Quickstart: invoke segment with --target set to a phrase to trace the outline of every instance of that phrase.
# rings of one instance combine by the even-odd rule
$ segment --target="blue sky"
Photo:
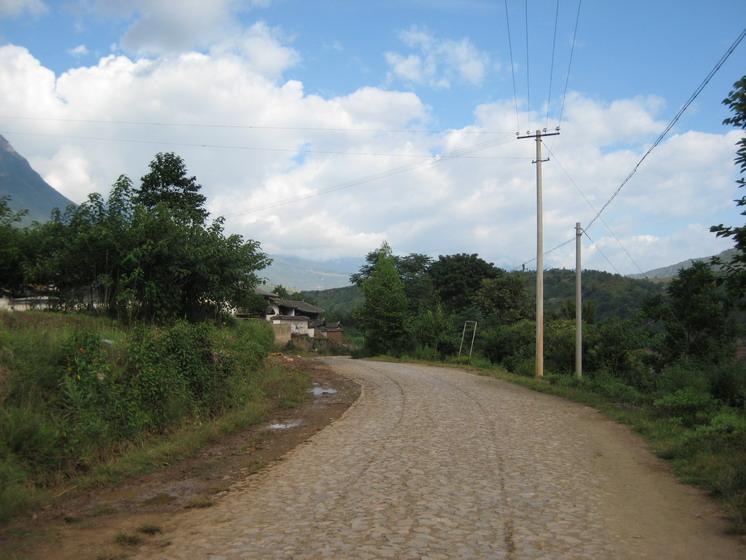
[[[182,2],[178,13],[164,0],[0,0],[0,75],[11,99],[0,116],[0,129],[53,185],[76,201],[92,190],[105,191],[119,170],[138,176],[152,151],[168,148],[169,141],[182,153],[191,169],[202,179],[216,211],[234,217],[227,223],[238,232],[260,239],[270,250],[319,259],[362,254],[387,238],[398,251],[477,251],[505,266],[516,266],[530,253],[531,202],[528,196],[534,175],[529,161],[518,165],[488,159],[458,161],[250,216],[247,211],[394,168],[402,161],[295,153],[245,159],[222,150],[207,154],[175,143],[258,144],[314,150],[392,153],[413,150],[422,155],[473,148],[475,135],[451,134],[442,130],[515,130],[512,85],[503,1],[447,0],[293,2],[289,0]],[[746,3],[740,0],[628,2],[584,0],[569,83],[564,135],[549,144],[564,167],[598,207],[746,24]],[[705,227],[739,218],[729,199],[736,197],[730,152],[734,133],[720,124],[727,113],[721,102],[733,82],[746,72],[746,45],[741,45],[676,127],[673,135],[609,211],[608,222],[644,267],[714,251],[726,246],[713,239]],[[332,138],[330,134],[242,134],[200,129],[183,132],[130,125],[108,127],[73,122],[22,121],[10,117],[221,123],[232,121],[289,124],[299,129],[325,122],[347,127],[426,128],[433,132],[405,137],[388,133],[375,138]],[[556,5],[554,0],[528,0],[532,127],[544,123]],[[548,244],[592,212],[557,167],[547,166],[547,181],[556,180],[557,191],[548,190]],[[577,0],[560,0],[549,126],[555,126],[571,45]],[[508,0],[521,128],[526,128],[527,116],[525,2]],[[591,264],[608,269],[601,247],[624,273],[637,271],[609,231],[599,229],[597,248],[590,251]],[[530,157],[533,146],[510,146],[479,153],[499,158]],[[113,138],[163,141],[164,148],[116,143]],[[112,136],[104,154],[85,137]],[[331,231],[312,244],[304,231],[326,227]],[[571,254],[559,253],[551,265],[571,264]],[[501,231],[520,216],[513,238]],[[294,229],[278,223],[291,217],[305,228]]]

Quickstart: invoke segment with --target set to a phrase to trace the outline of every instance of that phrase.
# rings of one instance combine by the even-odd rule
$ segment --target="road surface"
[[[336,371],[357,381],[363,387],[360,399],[340,419],[286,455],[284,460],[236,485],[212,507],[176,515],[164,530],[171,544],[161,549],[141,549],[142,558],[194,559],[283,558],[394,558],[597,559],[618,558],[725,559],[746,558],[746,550],[735,537],[727,536],[718,509],[697,490],[677,483],[667,469],[627,430],[588,408],[504,382],[444,368],[331,358],[325,361]]]

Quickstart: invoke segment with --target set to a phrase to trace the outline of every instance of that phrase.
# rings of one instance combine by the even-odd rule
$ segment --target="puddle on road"
[[[327,388],[319,386],[316,386],[308,390],[316,397],[336,394],[337,390],[333,388]]]
[[[291,420],[286,422],[282,422],[274,423],[270,424],[267,429],[274,430],[285,430],[294,428],[300,426],[303,422],[299,418],[295,420]]]

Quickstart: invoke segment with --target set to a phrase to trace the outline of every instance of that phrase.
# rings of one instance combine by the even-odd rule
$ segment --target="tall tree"
[[[717,237],[725,237],[732,238],[735,242],[736,254],[730,262],[723,263],[727,277],[727,284],[730,292],[742,305],[746,303],[744,296],[746,292],[746,225],[738,226],[726,226],[721,224],[711,227],[711,231],[716,233]],[[735,83],[733,89],[722,102],[733,112],[732,116],[725,119],[722,124],[731,125],[746,131],[746,75]],[[737,181],[738,188],[743,188],[746,184],[746,134],[736,142],[737,147],[735,163],[738,167],[741,176]],[[738,207],[746,207],[746,195],[745,194],[735,201]],[[746,216],[746,208],[740,214]]]
[[[407,332],[405,324],[407,312],[407,301],[403,284],[394,264],[394,260],[386,248],[382,247],[379,257],[368,278],[362,285],[365,301],[360,314],[360,320],[365,337],[365,345],[370,354],[391,353],[398,354],[404,350],[407,344]]]
[[[485,315],[493,321],[499,323],[510,323],[529,317],[529,297],[523,281],[518,274],[512,274],[498,268],[495,278],[486,278],[482,280],[481,286],[474,297],[475,303]]]
[[[174,153],[157,153],[149,165],[150,172],[141,178],[141,185],[136,194],[136,202],[143,205],[148,209],[152,209],[159,204],[165,205],[178,217],[199,224],[203,224],[208,214],[204,207],[206,200],[205,196],[200,193],[202,187],[197,181],[195,176],[189,177],[186,166],[182,158]]]
[[[23,240],[24,232],[17,226],[27,212],[13,212],[8,205],[9,197],[0,197],[0,290],[17,291],[22,287],[24,279],[22,265],[24,258]]]
[[[649,300],[644,308],[647,317],[661,322],[664,326],[665,336],[663,343],[663,354],[666,362],[670,362],[682,356],[686,356],[707,361],[717,361],[730,355],[725,349],[735,336],[730,319],[730,304],[710,267],[702,262],[696,262],[689,268],[680,270],[677,277],[672,280],[666,290],[667,297],[658,296]]]
[[[482,287],[482,280],[496,278],[498,274],[498,270],[494,265],[483,260],[476,254],[468,254],[462,253],[453,255],[439,256],[437,261],[433,262],[429,269],[437,296],[448,310],[459,312],[476,304],[474,300],[477,292]]]

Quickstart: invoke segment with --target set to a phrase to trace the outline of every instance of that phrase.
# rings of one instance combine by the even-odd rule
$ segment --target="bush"
[[[262,373],[264,359],[273,347],[274,338],[270,328],[263,323],[249,321],[227,328],[182,322],[160,327],[139,325],[124,331],[105,321],[93,322],[62,315],[50,319],[23,321],[20,312],[17,319],[0,318],[10,329],[0,329],[0,371],[8,372],[0,408],[0,517],[11,507],[2,500],[16,501],[18,491],[28,479],[38,485],[49,484],[59,475],[87,469],[121,443],[163,431],[189,418],[211,418],[251,400],[279,399],[285,404],[297,402],[297,376],[289,379],[276,372],[270,375]]]
[[[653,402],[654,406],[661,415],[679,419],[686,426],[691,426],[704,423],[708,421],[717,404],[715,400],[708,394],[691,387],[687,387],[678,390],[671,394],[667,394]]]

